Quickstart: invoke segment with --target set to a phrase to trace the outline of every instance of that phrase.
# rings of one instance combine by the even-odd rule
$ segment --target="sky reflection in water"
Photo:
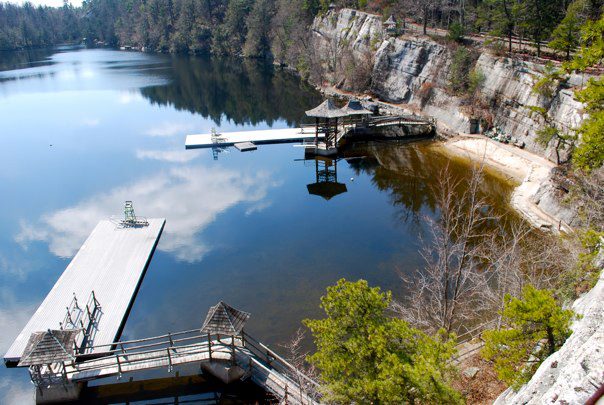
[[[62,51],[2,54],[0,77],[0,193],[3,197],[0,224],[0,322],[4,327],[0,339],[0,350],[5,351],[99,220],[121,212],[124,200],[134,200],[138,215],[167,218],[166,227],[125,329],[124,338],[136,338],[198,327],[209,306],[222,299],[253,314],[248,331],[274,346],[291,336],[305,317],[320,315],[318,302],[326,287],[342,277],[365,280],[401,295],[405,292],[397,273],[411,271],[421,265],[419,237],[424,229],[422,217],[435,215],[433,185],[447,159],[431,151],[430,144],[388,145],[375,144],[362,146],[352,153],[360,158],[338,162],[339,181],[346,184],[348,192],[328,201],[308,194],[306,185],[315,182],[315,162],[301,162],[302,149],[286,145],[260,147],[259,151],[243,154],[233,150],[214,161],[209,150],[184,151],[184,135],[217,127],[222,130],[296,126],[306,110],[320,102],[319,95],[290,75],[250,62],[165,56],[103,50]],[[7,403],[31,402],[33,393],[25,372],[1,368],[0,373],[0,397]],[[483,190],[497,208],[504,210],[510,187],[489,177]],[[453,169],[462,174],[464,166],[453,162]]]

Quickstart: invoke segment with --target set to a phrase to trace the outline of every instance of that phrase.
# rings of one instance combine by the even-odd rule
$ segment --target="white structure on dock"
[[[315,138],[315,133],[306,131],[301,128],[286,128],[284,129],[272,129],[248,131],[229,132],[220,134],[214,133],[196,134],[187,136],[185,145],[186,149],[223,147],[232,146],[237,144],[250,143],[255,145],[262,144],[289,143],[301,142],[305,140]]]
[[[149,219],[144,222],[124,226],[109,220],[100,221],[6,353],[4,359],[6,366],[14,366],[20,361],[30,338],[34,333],[44,333],[50,330],[81,330],[75,343],[76,354],[97,355],[96,345],[110,344],[119,338],[130,309],[164,227],[166,219]]]

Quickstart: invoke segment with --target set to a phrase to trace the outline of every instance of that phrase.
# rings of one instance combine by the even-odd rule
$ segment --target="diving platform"
[[[49,330],[80,331],[78,339],[75,343],[77,354],[94,357],[99,350],[106,351],[108,346],[119,339],[130,310],[165,225],[165,219],[149,219],[144,221],[121,221],[103,220],[99,222],[31,318],[12,344],[4,356],[6,366],[16,366],[21,360],[32,334],[43,333]]]
[[[230,132],[221,134],[217,133],[211,133],[187,135],[185,145],[186,149],[203,148],[229,147],[238,144],[244,144],[251,143],[255,145],[283,143],[292,143],[301,142],[305,140],[315,139],[315,132],[301,128],[284,128],[282,129],[271,129],[247,131]],[[319,138],[323,138],[323,134],[319,134]]]

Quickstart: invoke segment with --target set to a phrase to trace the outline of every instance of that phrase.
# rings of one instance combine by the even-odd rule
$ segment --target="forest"
[[[604,0],[353,0],[214,0],[84,0],[81,7],[73,7],[67,2],[61,8],[36,7],[29,3],[19,6],[9,3],[0,3],[0,49],[18,49],[84,41],[109,45],[133,46],[151,51],[181,53],[207,53],[253,57],[272,57],[295,65],[301,63],[300,55],[308,44],[309,26],[317,14],[327,12],[329,8],[349,7],[396,18],[399,25],[416,24],[426,33],[431,29],[447,30],[453,38],[462,38],[466,35],[493,35],[506,40],[511,52],[513,39],[533,43],[539,55],[544,44],[568,58],[579,44],[580,28],[587,20],[598,20]]]

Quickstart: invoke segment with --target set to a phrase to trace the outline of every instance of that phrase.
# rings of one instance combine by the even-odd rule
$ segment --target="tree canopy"
[[[316,353],[309,357],[309,361],[320,370],[327,400],[339,403],[404,403],[418,401],[429,403],[456,403],[461,401],[461,395],[448,386],[448,377],[453,368],[448,361],[455,352],[453,338],[443,332],[431,337],[410,326],[406,321],[386,315],[391,299],[391,292],[383,292],[377,287],[370,287],[366,281],[351,282],[341,279],[336,285],[328,287],[327,293],[320,301],[327,318],[303,321],[312,332],[317,349]]]
[[[485,345],[482,354],[486,359],[494,361],[495,368],[500,379],[513,387],[518,388],[529,380],[544,359],[559,349],[571,332],[570,327],[573,316],[572,310],[563,310],[556,301],[551,291],[547,290],[539,290],[528,284],[523,290],[521,299],[507,296],[502,316],[503,326],[499,329],[484,332]]]

